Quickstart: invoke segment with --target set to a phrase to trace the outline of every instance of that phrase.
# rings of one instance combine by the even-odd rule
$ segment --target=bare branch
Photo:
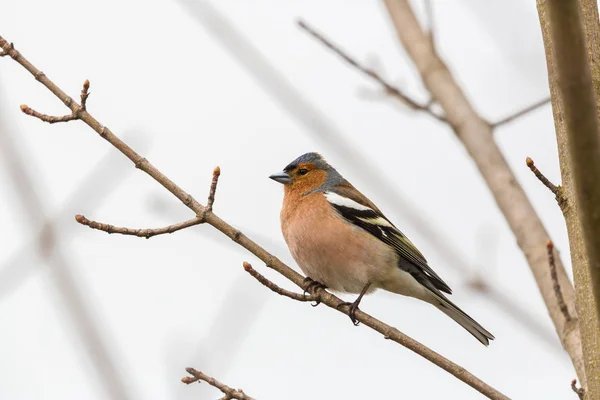
[[[289,298],[295,300],[302,302],[317,301],[318,299],[315,295],[307,295],[289,291],[278,286],[272,282],[255,270],[253,269],[252,265],[247,262],[243,262],[243,266],[246,272],[247,272],[262,284],[274,292],[278,294]]]
[[[585,241],[581,222],[573,171],[573,160],[570,154],[569,136],[565,105],[566,99],[562,94],[558,80],[557,59],[566,56],[557,50],[552,35],[548,0],[536,0],[545,52],[549,87],[552,100],[552,109],[561,175],[561,185],[560,190],[567,206],[561,208],[567,228],[577,308],[575,315],[571,307],[571,316],[579,318],[579,334],[581,338],[583,358],[582,363],[586,372],[586,376],[577,375],[580,386],[585,389],[587,399],[600,398],[600,327],[600,319],[594,306],[595,302]],[[588,53],[588,62],[591,68],[595,87],[600,87],[600,21],[597,0],[578,0],[585,24],[585,41]],[[600,105],[600,92],[596,91],[596,104]],[[564,295],[564,287],[561,280],[561,286]]]
[[[118,227],[108,224],[102,223],[88,219],[82,215],[76,215],[75,218],[78,223],[85,225],[93,229],[100,230],[111,234],[115,233],[125,235],[141,237],[148,239],[154,236],[165,234],[170,234],[186,228],[204,223],[206,219],[206,215],[212,211],[212,206],[214,202],[216,190],[220,173],[220,169],[217,165],[213,171],[213,176],[210,187],[207,206],[203,210],[200,216],[190,219],[186,221],[161,228],[149,229],[139,229],[123,227]],[[83,99],[83,91],[82,96]]]
[[[544,99],[530,105],[512,114],[507,116],[496,122],[491,124],[492,128],[496,128],[514,121],[532,112],[545,105],[550,103],[551,99],[549,97]]]
[[[577,388],[577,379],[573,379],[571,383],[571,387],[573,391],[577,394],[579,399],[582,400],[585,398],[585,389],[581,388]]]
[[[303,21],[299,19],[298,26],[308,33],[339,56],[345,61],[365,74],[379,82],[384,88],[387,94],[395,96],[412,109],[425,112],[440,121],[445,122],[445,118],[434,113],[430,107],[432,103],[431,101],[424,105],[419,104],[401,91],[382,77],[375,71],[362,65],[318,32]]]
[[[89,88],[90,84],[89,80],[85,80],[82,89],[80,97],[81,101],[81,105],[79,106],[70,114],[62,116],[52,116],[40,113],[24,104],[20,106],[21,111],[26,114],[32,116],[41,120],[52,124],[53,123],[67,122],[80,119],[79,115],[81,111],[85,111],[87,99],[89,95]]]
[[[555,196],[556,201],[563,212],[564,213],[567,208],[568,202],[563,190],[561,186],[556,186],[546,178],[544,174],[536,167],[533,160],[529,156],[526,159],[526,164],[542,184],[548,188]]]
[[[66,122],[78,119],[77,115],[73,113],[67,115],[59,116],[52,116],[40,113],[24,104],[20,106],[21,111],[26,114],[32,116],[41,120],[45,122],[52,123]]]
[[[506,400],[508,397],[476,377],[468,371],[394,328],[376,319],[364,312],[358,310],[355,318],[364,325],[374,329],[385,337],[415,352],[480,392],[489,398]],[[205,208],[191,196],[158,170],[146,159],[142,157],[89,114],[87,110],[80,112],[80,119],[107,141],[132,161],[135,167],[145,172],[170,192],[197,215],[202,215]],[[302,288],[304,284],[304,277],[269,253],[238,230],[228,224],[213,213],[207,213],[206,222],[258,257],[269,267],[277,271],[298,286]],[[9,50],[11,57],[26,69],[40,82],[59,98],[68,107],[74,112],[81,108],[72,99],[19,53],[14,50]],[[337,297],[322,289],[319,294],[319,300],[327,306],[345,314],[343,310],[337,310],[343,302]],[[5,39],[0,36],[0,46],[6,51],[10,49]]]
[[[85,111],[87,106],[87,99],[89,95],[89,90],[90,84],[89,80],[85,79],[80,96],[81,104],[81,110]]]
[[[552,241],[548,240],[547,244],[548,258],[550,269],[551,278],[553,283],[553,286],[559,307],[565,318],[567,322],[571,322],[572,319],[567,306],[566,306],[557,277],[555,262],[554,257],[554,246]]]
[[[214,170],[208,197],[207,204],[202,213],[201,218],[204,220],[207,214],[211,212],[215,198],[216,190],[220,173],[220,169],[217,165]]]
[[[557,196],[559,196],[559,188],[548,180],[543,174],[535,165],[533,160],[529,157],[527,157],[526,160],[526,164],[535,175],[541,183],[543,183],[551,192]]]
[[[240,389],[234,389],[220,382],[213,378],[208,376],[203,373],[192,368],[186,368],[186,371],[194,377],[187,376],[182,378],[182,382],[189,385],[190,384],[199,381],[203,381],[216,388],[226,395],[221,399],[253,400],[255,399],[247,395]]]
[[[592,291],[594,295],[597,315],[600,319],[600,184],[600,139],[597,106],[592,75],[588,59],[584,29],[579,1],[547,0],[548,28],[556,56],[554,60],[559,91],[563,98],[564,119],[567,130],[568,147],[572,170],[572,174],[585,246],[588,258],[588,268],[590,275]],[[600,395],[596,393],[593,397]]]
[[[125,235],[142,237],[148,239],[154,236],[165,234],[169,234],[196,225],[202,224],[204,221],[200,216],[180,223],[167,226],[162,228],[150,229],[138,229],[122,227],[118,227],[108,224],[98,222],[88,219],[82,215],[76,215],[75,218],[78,223],[85,225],[93,229],[100,230],[111,234],[115,233]]]
[[[13,259],[18,268],[1,268],[0,292],[12,289],[16,283],[20,283],[30,276],[34,265],[37,269],[42,265],[47,272],[44,279],[50,295],[48,299],[66,332],[71,334],[69,344],[74,346],[73,350],[81,359],[84,374],[96,382],[103,391],[101,397],[119,400],[137,399],[135,387],[130,378],[128,370],[120,368],[123,361],[119,353],[115,353],[114,338],[109,328],[98,319],[98,311],[87,295],[89,291],[81,277],[81,267],[70,257],[72,253],[65,244],[64,230],[56,220],[46,218],[50,212],[47,195],[38,185],[39,173],[37,177],[30,172],[36,171],[35,162],[16,145],[21,137],[6,126],[0,126],[0,160],[6,168],[8,178],[14,182],[14,194],[22,211],[23,227],[29,231],[27,236],[33,238],[26,246],[27,251],[19,252]],[[108,189],[100,179],[96,182],[99,188]],[[0,121],[5,122],[5,115],[0,115]],[[12,267],[10,260],[8,267]]]

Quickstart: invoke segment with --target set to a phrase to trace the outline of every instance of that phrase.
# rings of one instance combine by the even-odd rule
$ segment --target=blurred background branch
[[[67,220],[72,220],[72,209],[76,208],[90,210],[97,208],[114,189],[120,185],[131,172],[124,158],[120,155],[110,150],[96,165],[91,172],[84,176],[80,185],[76,187],[73,193],[62,208],[51,217],[47,217],[39,226],[51,225],[57,230],[63,242],[67,242],[74,234],[77,224],[70,224],[58,223]],[[34,273],[39,271],[39,264],[33,259],[34,255],[29,249],[35,248],[42,238],[42,232],[38,232],[9,257],[0,267],[0,301],[26,282]],[[152,136],[145,135],[143,141],[140,131],[126,131],[123,136],[125,140],[133,142],[142,151],[146,151],[151,143]],[[4,130],[8,129],[3,124],[0,128]],[[12,139],[17,140],[16,134]]]
[[[36,239],[33,248],[27,248],[28,253],[34,250],[48,266],[52,275],[51,290],[59,309],[66,318],[68,326],[75,335],[76,342],[83,350],[85,355],[84,366],[92,370],[100,389],[110,398],[122,400],[133,399],[138,396],[133,395],[131,386],[125,383],[128,379],[127,374],[122,367],[122,360],[114,354],[115,346],[105,324],[98,321],[99,312],[93,307],[83,293],[85,292],[81,277],[77,276],[77,267],[68,257],[69,252],[61,249],[61,240],[52,222],[46,218],[46,207],[42,198],[38,195],[39,189],[34,188],[34,180],[28,173],[23,160],[14,144],[14,139],[5,127],[0,126],[0,151],[6,168],[9,172],[19,201],[23,208],[22,212],[26,217],[29,230]],[[29,157],[28,163],[35,162]]]

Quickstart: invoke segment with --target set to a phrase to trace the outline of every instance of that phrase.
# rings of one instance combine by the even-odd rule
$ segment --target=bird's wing
[[[324,192],[325,197],[336,212],[349,222],[365,230],[378,239],[395,249],[400,256],[416,269],[411,268],[406,272],[422,275],[415,277],[419,282],[425,276],[436,289],[451,295],[451,289],[431,267],[427,264],[427,260],[411,241],[385,217],[381,211],[367,198],[349,184]],[[398,266],[404,269],[402,263]]]

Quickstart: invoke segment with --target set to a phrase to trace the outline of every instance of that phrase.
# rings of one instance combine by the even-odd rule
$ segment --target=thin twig
[[[78,116],[74,113],[66,115],[60,116],[52,116],[40,113],[24,104],[20,106],[21,111],[26,114],[32,116],[41,120],[45,122],[52,123],[66,122],[78,119]]]
[[[148,239],[154,236],[165,234],[170,234],[186,228],[204,223],[206,220],[206,215],[212,211],[212,206],[214,202],[216,190],[220,173],[220,169],[218,166],[213,169],[213,176],[210,187],[207,205],[199,216],[180,223],[170,225],[162,228],[148,229],[119,227],[91,220],[82,215],[76,215],[75,218],[78,223],[85,225],[93,229],[100,230],[111,234],[115,233],[125,235],[141,237]],[[84,92],[82,90],[82,101]]]
[[[545,105],[550,103],[551,101],[550,97],[548,97],[530,105],[512,114],[507,116],[500,120],[490,125],[494,128],[497,128],[501,126],[511,122],[527,114],[532,112]]]
[[[556,186],[546,178],[543,174],[535,165],[533,160],[529,156],[526,159],[526,164],[542,184],[544,184],[555,196],[555,198],[560,208],[564,212],[567,206],[567,199],[564,194],[561,186]]]
[[[40,173],[27,153],[22,154],[17,143],[22,136],[5,126],[0,126],[0,160],[6,168],[7,176],[14,182],[13,193],[22,212],[21,226],[29,231],[27,236],[33,239],[26,244],[27,251],[18,252],[15,262],[19,268],[11,268],[14,264],[9,260],[9,270],[1,265],[0,292],[13,289],[16,283],[23,283],[35,268],[45,267],[48,271],[44,278],[50,297],[45,304],[52,306],[56,316],[60,318],[61,324],[71,339],[69,343],[84,367],[83,373],[97,383],[103,392],[100,397],[116,400],[127,400],[140,398],[127,370],[122,368],[122,355],[115,351],[113,334],[107,325],[99,320],[99,311],[89,299],[89,289],[81,277],[82,267],[72,259],[73,252],[66,243],[65,232],[58,218],[48,219],[51,209],[48,205],[47,192],[39,186]],[[98,188],[107,189],[100,177],[96,175]],[[5,116],[0,114],[0,121],[7,122]]]
[[[573,391],[577,394],[579,399],[582,400],[585,398],[585,389],[581,388],[577,388],[577,379],[573,379],[571,383],[571,387]]]
[[[85,111],[87,106],[87,99],[90,93],[89,94],[90,81],[86,79],[84,82],[80,96],[81,102],[81,110]]]
[[[297,25],[339,56],[345,61],[365,74],[380,83],[388,94],[398,98],[407,105],[414,110],[423,111],[442,122],[446,122],[446,119],[442,116],[438,115],[431,110],[429,101],[426,105],[419,104],[386,80],[374,70],[364,66],[346,53],[333,43],[303,21],[299,19]]]
[[[198,225],[203,223],[203,220],[200,216],[186,221],[161,228],[149,229],[139,229],[113,226],[113,225],[102,223],[88,219],[82,215],[76,215],[75,218],[78,223],[85,225],[93,229],[100,230],[111,234],[115,233],[118,234],[142,237],[148,239],[154,236],[165,234],[169,234],[193,226]]]
[[[546,245],[548,253],[548,260],[550,268],[550,273],[553,284],[553,288],[556,296],[559,307],[565,318],[567,322],[570,322],[572,319],[567,306],[564,300],[560,286],[558,281],[555,262],[554,255],[554,248],[552,240],[548,240]]]
[[[385,338],[393,341],[415,352],[491,399],[500,399],[505,400],[509,398],[472,374],[468,371],[396,329],[362,311],[358,310],[355,318],[364,325],[369,327],[382,334]],[[123,154],[131,160],[135,167],[145,172],[170,192],[197,215],[202,215],[205,207],[200,204],[189,194],[182,189],[120,139],[112,133],[110,129],[100,123],[86,111],[80,112],[80,119]],[[206,222],[261,259],[267,266],[275,270],[301,288],[304,284],[304,277],[295,271],[240,232],[213,213],[207,213]],[[12,58],[26,69],[41,83],[59,98],[67,106],[74,112],[80,107],[62,90],[18,52],[10,48],[6,40],[0,36],[0,47],[9,52]],[[341,299],[325,290],[321,290],[320,297],[321,303],[344,314],[343,310],[338,309],[343,303]]]
[[[252,265],[247,262],[243,262],[243,266],[246,272],[247,272],[262,284],[274,292],[280,295],[299,301],[303,302],[316,301],[317,297],[313,295],[302,294],[290,291],[282,288],[278,286],[269,280],[254,269],[253,269]]]
[[[182,378],[182,382],[189,385],[190,384],[199,381],[203,381],[216,388],[226,395],[221,399],[253,400],[255,399],[245,394],[242,390],[238,389],[234,389],[220,382],[213,378],[208,376],[203,373],[192,368],[186,368],[186,371],[194,377],[187,376]]]
[[[215,198],[216,190],[220,173],[220,167],[216,166],[213,171],[213,177],[212,179],[206,206],[203,211],[200,217],[203,221],[205,219],[207,214],[212,212],[212,209]]]
[[[85,80],[82,89],[80,97],[81,101],[81,105],[76,107],[71,114],[66,115],[62,116],[52,116],[40,113],[24,104],[20,106],[21,111],[26,114],[32,116],[41,120],[45,122],[51,123],[67,122],[80,119],[80,112],[85,111],[87,99],[89,95],[89,88],[90,84],[89,80]]]
[[[208,204],[199,216],[179,223],[167,226],[163,228],[147,229],[140,229],[120,227],[90,220],[79,214],[75,216],[75,221],[94,229],[105,232],[109,234],[116,233],[123,235],[137,236],[149,239],[154,236],[161,235],[168,233],[172,233],[193,226],[203,224],[206,220],[206,214],[212,211],[212,206],[215,200],[215,194],[221,173],[220,167],[215,167],[208,197]],[[82,96],[83,99],[83,91]]]
[[[541,183],[543,183],[553,194],[558,195],[558,187],[549,181],[535,165],[533,160],[529,157],[527,157],[526,160],[526,164],[535,175]]]

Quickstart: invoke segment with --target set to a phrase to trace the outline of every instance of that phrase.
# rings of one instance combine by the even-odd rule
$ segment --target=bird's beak
[[[269,176],[269,178],[282,184],[286,184],[291,183],[292,179],[290,175],[283,171]]]

